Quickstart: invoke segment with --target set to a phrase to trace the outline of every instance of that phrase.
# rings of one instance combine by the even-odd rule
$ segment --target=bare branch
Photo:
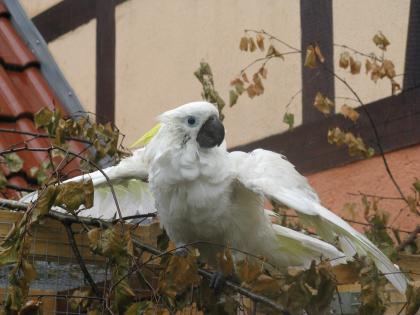
[[[0,128],[0,133],[11,133],[25,135],[32,136],[36,138],[47,138],[54,139],[55,137],[54,135],[50,135],[42,133],[38,133],[30,132],[14,129],[4,128]],[[65,140],[71,141],[75,141],[87,144],[93,144],[93,143],[87,140],[79,138],[71,137],[64,137]]]
[[[407,202],[407,199],[399,186],[392,173],[385,155],[376,125],[366,106],[355,91],[345,79],[338,75],[332,70],[327,67],[323,63],[323,69],[328,73],[333,76],[345,85],[349,91],[353,94],[361,106],[362,109],[365,113],[369,121],[375,136],[376,143],[379,149],[379,152],[383,161],[386,171],[388,174],[396,189],[404,201]]]
[[[54,146],[47,148],[38,148],[40,147],[31,148],[27,146],[22,147],[14,148],[8,150],[4,150],[0,152],[0,156],[6,155],[6,154],[19,152],[23,151],[44,152],[48,152],[52,150],[58,150],[69,155],[76,157],[84,161],[92,166],[100,172],[104,177],[110,189],[117,211],[120,220],[123,222],[122,218],[122,214],[116,195],[113,185],[107,174],[94,162],[84,157],[79,154],[64,149],[60,147]],[[122,225],[121,224],[123,230],[123,223]]]
[[[74,237],[73,231],[71,227],[71,223],[64,221],[63,224],[65,227],[70,245],[73,251],[75,257],[79,264],[80,268],[84,274],[85,278],[90,285],[94,293],[97,297],[101,296],[100,292],[95,282],[87,269],[84,261],[77,246],[77,244]]]
[[[282,306],[271,300],[263,296],[254,293],[230,281],[226,281],[226,286],[231,289],[235,290],[235,291],[260,303],[267,305],[280,312],[280,314],[287,315],[292,314]],[[51,210],[48,215],[48,216],[61,222],[76,223],[85,223],[83,224],[99,227],[112,227],[111,223],[100,219],[81,217],[77,217],[55,211]],[[133,236],[133,243],[135,247],[146,251],[152,254],[161,257],[170,253],[168,252],[162,252],[151,246],[143,243]],[[0,205],[7,205],[10,207],[14,207],[21,210],[25,209],[29,204],[15,201],[0,199]],[[212,272],[203,269],[199,269],[198,273],[206,279],[212,279]]]

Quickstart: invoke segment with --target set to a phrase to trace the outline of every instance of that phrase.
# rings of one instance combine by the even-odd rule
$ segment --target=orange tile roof
[[[40,70],[42,66],[35,56],[29,49],[17,33],[10,20],[10,14],[4,4],[0,3],[0,128],[11,129],[35,133],[39,132],[36,128],[33,121],[34,114],[42,108],[46,106],[52,110],[59,108],[64,115],[68,113],[47,83]],[[39,166],[44,161],[48,159],[47,152],[38,152],[25,151],[17,153],[24,161],[23,169],[16,173],[10,173],[3,168],[9,184],[24,188],[32,188],[36,182],[30,175],[30,169],[35,166]],[[36,137],[14,133],[0,132],[0,151],[6,150],[26,144],[30,147],[37,148],[47,148],[52,144],[50,139]],[[9,197],[16,196],[16,192],[9,189],[2,193]],[[76,144],[77,148],[84,149],[82,145]]]

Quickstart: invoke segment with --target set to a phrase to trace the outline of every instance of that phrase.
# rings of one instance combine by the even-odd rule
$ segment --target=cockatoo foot
[[[225,283],[225,277],[222,272],[219,272],[217,271],[213,273],[211,278],[210,281],[209,287],[215,291],[216,292],[220,291],[223,287]]]
[[[181,257],[187,257],[189,253],[189,250],[185,247],[179,247],[181,248],[177,248],[174,252],[174,255]],[[180,246],[182,246],[181,244]]]

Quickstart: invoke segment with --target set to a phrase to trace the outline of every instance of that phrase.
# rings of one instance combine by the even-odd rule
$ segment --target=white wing
[[[108,177],[114,189],[123,216],[129,216],[148,213],[155,211],[155,206],[154,199],[149,189],[147,181],[148,174],[147,167],[143,157],[144,149],[134,151],[134,155],[123,160],[117,165],[102,170]],[[65,182],[70,182],[81,181],[91,179],[94,186],[94,207],[80,211],[80,216],[92,217],[104,219],[112,219],[117,217],[117,208],[106,178],[99,170],[91,173],[75,177],[70,179]],[[25,196],[20,200],[23,202],[30,202],[36,200],[38,193],[33,193]],[[58,208],[57,210],[64,211]]]
[[[316,228],[318,233],[327,241],[332,242],[338,237],[341,248],[350,259],[355,253],[368,256],[373,260],[378,268],[399,291],[403,293],[407,287],[407,279],[391,261],[370,241],[341,218],[322,206],[317,195],[307,182],[306,178],[297,172],[292,164],[283,156],[270,151],[259,149],[250,153],[238,152],[230,152],[230,157],[237,171],[238,180],[246,187],[265,196],[270,199],[296,210],[300,217],[306,224],[310,224]]]

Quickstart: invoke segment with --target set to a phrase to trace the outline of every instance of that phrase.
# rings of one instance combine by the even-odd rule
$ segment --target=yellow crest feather
[[[133,148],[141,146],[144,146],[148,144],[160,129],[161,125],[162,124],[158,123],[152,128],[148,131],[141,137],[133,143],[130,147],[130,149]]]

